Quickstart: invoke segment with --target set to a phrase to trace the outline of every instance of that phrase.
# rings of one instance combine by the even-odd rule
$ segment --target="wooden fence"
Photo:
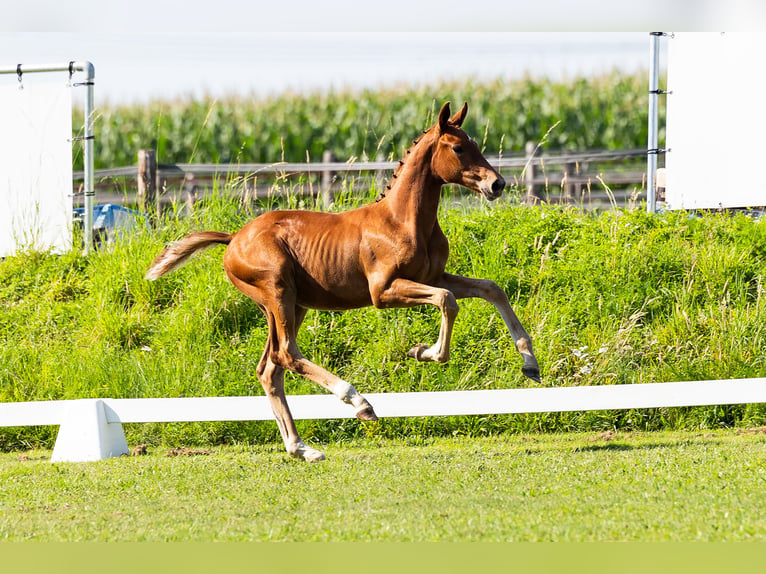
[[[322,162],[307,163],[175,164],[158,164],[153,150],[140,150],[136,166],[96,170],[96,187],[98,202],[138,206],[150,214],[172,203],[190,205],[214,191],[235,197],[245,203],[286,194],[321,196],[328,205],[338,191],[365,193],[372,185],[381,191],[397,165],[398,161],[338,161],[326,152]],[[645,167],[646,150],[640,149],[567,153],[544,156],[534,144],[528,144],[525,154],[506,157],[491,157],[487,159],[506,177],[511,193],[515,190],[528,203],[545,202],[575,204],[586,208],[624,206],[646,196]],[[74,196],[75,207],[82,205],[80,186],[75,183]],[[82,181],[83,173],[74,173],[74,182]]]

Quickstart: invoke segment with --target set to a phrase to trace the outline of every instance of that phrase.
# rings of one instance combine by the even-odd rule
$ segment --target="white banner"
[[[0,257],[9,256],[20,250],[52,250],[60,253],[72,247],[72,115],[71,88],[62,81],[55,83],[30,82],[23,83],[23,90],[16,85],[0,85]]]
[[[667,96],[666,145],[666,204],[671,209],[698,209],[766,206],[766,179],[761,175],[765,151],[766,116],[763,103],[763,81],[757,68],[766,56],[766,35],[751,33],[717,33],[675,33],[668,43],[668,90],[673,92]]]

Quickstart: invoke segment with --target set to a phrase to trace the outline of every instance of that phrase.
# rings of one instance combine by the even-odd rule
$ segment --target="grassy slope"
[[[452,243],[451,272],[495,279],[506,291],[533,338],[546,385],[586,385],[764,376],[766,307],[762,285],[766,259],[766,225],[743,216],[670,214],[650,217],[640,211],[614,211],[590,216],[577,211],[498,204],[473,210],[458,208],[445,210],[440,220]],[[86,259],[75,252],[61,256],[25,253],[0,263],[0,400],[13,401],[63,398],[245,395],[262,393],[255,371],[265,337],[261,313],[227,282],[221,268],[221,249],[210,250],[176,273],[150,284],[143,279],[143,272],[164,243],[194,229],[236,230],[249,216],[228,202],[201,205],[191,218],[168,219],[161,232],[139,234]],[[432,308],[381,311],[366,309],[340,313],[310,313],[299,340],[305,354],[355,383],[362,392],[520,387],[531,384],[519,374],[520,362],[499,316],[482,301],[465,301],[456,325],[449,365],[418,364],[404,357],[413,343],[434,341],[438,330],[438,316]],[[361,436],[395,437],[404,434],[480,434],[544,430],[693,428],[762,423],[765,411],[760,406],[712,408],[388,421],[365,427],[353,421],[301,422],[302,433],[311,440],[345,439]],[[178,425],[139,425],[128,428],[129,441],[142,442],[226,443],[277,440],[273,423],[203,423]],[[55,428],[0,430],[1,448],[52,444]],[[321,392],[315,385],[290,375],[287,389],[293,393]]]
[[[50,464],[45,451],[0,455],[0,540],[213,541],[271,540],[276,541],[694,541],[766,540],[766,499],[761,495],[766,468],[763,433],[707,432],[580,434],[431,439],[424,442],[369,440],[327,446],[328,461],[313,466],[290,459],[275,447],[217,447],[207,455],[166,457],[167,447],[151,449],[148,456],[79,464]]]

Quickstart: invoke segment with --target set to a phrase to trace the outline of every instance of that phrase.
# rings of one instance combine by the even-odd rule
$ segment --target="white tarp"
[[[766,206],[766,178],[762,175],[765,151],[766,113],[763,102],[763,81],[758,71],[759,64],[766,56],[766,35],[753,33],[675,33],[668,43],[668,70],[667,89],[672,92],[667,97],[666,142],[666,204],[671,209],[699,209],[729,207]]]
[[[62,252],[72,247],[72,117],[71,88],[62,81],[55,83],[25,82],[22,90],[16,85],[0,85],[0,257],[11,255],[17,251],[29,249]]]

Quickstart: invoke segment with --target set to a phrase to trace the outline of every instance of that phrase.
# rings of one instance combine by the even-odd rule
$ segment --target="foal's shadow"
[[[611,451],[627,451],[638,450],[650,445],[635,445],[618,442],[609,442],[611,443],[589,445],[577,447],[575,448],[575,452],[588,452]],[[652,449],[660,445],[651,445]]]
[[[705,444],[709,445],[720,444],[720,440],[714,437],[696,437],[687,439],[639,444],[632,444],[618,438],[605,441],[599,441],[594,444],[575,447],[575,452],[594,452],[647,451],[665,449],[663,450],[677,449],[692,443],[697,444]]]

